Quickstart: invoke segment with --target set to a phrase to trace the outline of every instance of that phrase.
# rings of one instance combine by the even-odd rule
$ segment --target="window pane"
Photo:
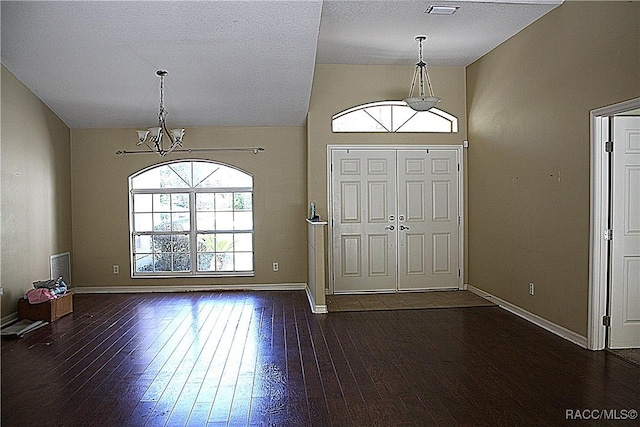
[[[153,231],[171,231],[171,214],[167,212],[163,212],[159,213],[153,213]]]
[[[161,253],[159,254],[154,254],[153,258],[154,262],[154,271],[158,271],[167,272],[172,271],[172,263],[171,254],[167,253]]]
[[[253,182],[252,177],[249,175],[233,168],[222,165],[217,165],[214,172],[209,175],[197,184],[196,187],[201,188],[212,188],[219,187],[223,188],[238,187],[253,187]]]
[[[184,252],[188,253],[189,251],[189,235],[175,235],[172,239],[172,252]]]
[[[147,235],[140,235],[134,237],[134,248],[136,253],[150,253],[152,249],[152,241],[151,236]]]
[[[173,271],[190,271],[191,268],[190,263],[190,258],[189,254],[174,254],[173,259]]]
[[[234,210],[252,210],[252,193],[234,193]]]
[[[173,220],[172,223],[172,231],[190,231],[190,215],[187,211],[187,213],[176,213],[172,215]]]
[[[214,204],[215,194],[211,193],[196,193],[196,209],[199,211],[210,211],[214,210]]]
[[[234,230],[252,230],[253,226],[252,222],[253,218],[252,212],[236,212],[235,215]]]
[[[167,212],[171,210],[171,194],[153,194],[153,210],[156,212],[163,211]]]
[[[153,260],[152,255],[148,254],[137,254],[135,257],[135,272],[149,272],[153,271],[153,266],[152,262]]]
[[[415,115],[397,130],[397,132],[451,132],[451,122],[446,119],[428,111],[422,112]]]
[[[182,180],[183,184],[174,185],[177,187],[188,186],[189,188],[192,184],[191,174],[191,162],[182,162],[178,163],[172,163],[168,165],[170,169],[174,172],[175,176],[172,178],[178,182],[177,179]]]
[[[233,253],[218,253],[215,255],[216,267],[216,271],[233,271],[234,267],[233,262]]]
[[[198,253],[198,265],[197,267],[198,271],[215,271],[215,262],[214,253]]]
[[[249,252],[253,250],[252,245],[252,233],[235,233],[234,236],[234,251],[241,252],[239,251],[245,252]]]
[[[253,253],[235,253],[235,271],[253,271]]]
[[[214,223],[215,214],[208,212],[203,213],[199,212],[196,219],[197,221],[197,230],[215,230],[215,221]]]
[[[134,231],[140,232],[151,231],[153,230],[153,223],[152,214],[143,214],[134,214]]]
[[[232,252],[234,249],[234,239],[233,234],[220,233],[216,234],[216,252]]]
[[[386,129],[377,122],[368,114],[363,110],[358,110],[351,113],[338,117],[332,121],[332,132],[388,132],[388,130]]]
[[[189,194],[178,193],[176,194],[171,194],[172,212],[180,211],[189,211]]]
[[[393,132],[395,132],[405,124],[406,122],[417,114],[417,112],[410,108],[403,107],[399,106],[392,106],[393,116]]]
[[[152,248],[154,253],[167,252],[171,252],[172,245],[171,242],[171,235],[154,235],[152,241]]]
[[[148,194],[137,194],[133,196],[134,212],[152,212],[152,195]]]
[[[233,212],[216,212],[216,230],[233,230]]]
[[[197,251],[200,252],[215,252],[216,246],[215,234],[206,233],[208,234],[201,233],[203,234],[198,234]]]
[[[176,173],[175,169],[169,166],[170,165],[166,165],[159,168],[159,180],[160,188],[184,188],[189,186],[183,177]]]
[[[231,211],[233,204],[233,193],[215,193],[215,210],[220,211]]]

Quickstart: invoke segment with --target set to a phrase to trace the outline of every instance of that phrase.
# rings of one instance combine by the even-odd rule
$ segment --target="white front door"
[[[397,150],[398,178],[398,290],[417,290],[458,287],[458,234],[459,224],[458,201],[458,163],[456,150],[435,150]]]
[[[609,335],[609,348],[621,348],[640,347],[640,117],[626,117],[620,116],[613,119],[613,139],[612,207],[611,277],[610,304],[611,325]]]
[[[332,252],[334,293],[379,292],[393,292],[407,290],[454,288],[459,287],[459,190],[458,151],[454,149],[386,149],[331,149]]]

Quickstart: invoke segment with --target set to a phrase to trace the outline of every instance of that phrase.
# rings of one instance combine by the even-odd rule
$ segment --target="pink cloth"
[[[56,298],[55,294],[50,291],[49,289],[45,288],[38,288],[36,289],[32,289],[27,292],[27,298],[30,304],[36,304],[45,302]]]

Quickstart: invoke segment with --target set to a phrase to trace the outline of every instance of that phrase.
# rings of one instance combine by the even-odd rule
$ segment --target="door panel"
[[[458,185],[457,154],[455,150],[398,150],[398,179],[399,231],[398,290],[411,290],[449,288],[458,288]]]
[[[340,190],[332,195],[333,207],[333,225],[334,293],[340,293],[395,290],[395,272],[396,258],[395,227],[391,231],[389,218],[395,216],[395,195],[396,179],[395,152],[391,150],[332,150],[332,188]]]
[[[640,347],[640,117],[613,117],[614,135],[612,194],[612,218],[613,238],[611,246],[611,279],[610,300],[611,326],[609,336],[609,348]]]

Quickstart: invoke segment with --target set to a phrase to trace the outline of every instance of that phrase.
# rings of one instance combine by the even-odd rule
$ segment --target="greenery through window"
[[[191,276],[239,276],[254,275],[253,230],[253,177],[237,168],[215,162],[199,161],[178,161],[156,165],[132,175],[129,180],[130,196],[131,260],[133,277],[156,276],[172,277]]]
[[[409,107],[402,101],[384,101],[361,105],[342,111],[332,117],[332,132],[389,132],[393,133],[410,132],[428,132],[453,133],[458,132],[458,121],[456,117],[442,110],[434,108],[428,111],[417,112]]]

